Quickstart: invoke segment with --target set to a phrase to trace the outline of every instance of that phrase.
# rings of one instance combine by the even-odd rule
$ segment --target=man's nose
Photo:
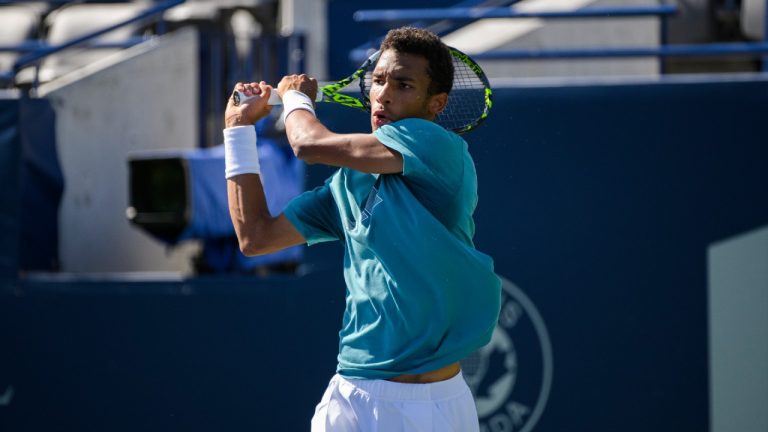
[[[376,98],[377,102],[384,104],[389,104],[391,101],[391,96],[389,90],[390,87],[388,83],[384,83],[384,84],[380,86]]]

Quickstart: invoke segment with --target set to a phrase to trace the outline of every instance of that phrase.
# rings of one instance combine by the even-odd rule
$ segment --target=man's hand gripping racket
[[[282,105],[282,100],[279,93],[291,90],[297,90],[309,96],[316,95],[315,102],[319,102],[323,100],[323,94],[318,92],[317,83],[316,79],[303,75],[290,75],[283,78],[277,88],[272,88],[267,104],[271,106]],[[245,91],[240,90],[236,87],[232,94],[232,101],[235,106],[246,103],[262,94],[258,89],[248,85],[241,86]],[[251,93],[250,96],[247,92]]]

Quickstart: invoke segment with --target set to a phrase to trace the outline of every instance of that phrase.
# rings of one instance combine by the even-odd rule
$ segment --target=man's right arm
[[[260,176],[255,174],[243,174],[229,178],[227,182],[229,210],[241,250],[245,256],[261,255],[269,253],[299,244],[305,243],[305,239],[287,218],[282,214],[277,217],[272,217],[267,207]]]
[[[301,234],[283,214],[273,218],[268,209],[260,177],[255,142],[239,142],[225,131],[225,144],[227,156],[227,187],[229,211],[241,250],[247,256],[259,255],[268,253],[306,242]],[[230,99],[225,114],[225,124],[227,129],[245,126],[252,128],[254,123],[269,113],[270,109],[267,101],[272,88],[263,83],[238,84],[235,88],[249,95],[261,95],[261,98],[255,98],[235,107]],[[255,159],[255,169],[248,166]]]

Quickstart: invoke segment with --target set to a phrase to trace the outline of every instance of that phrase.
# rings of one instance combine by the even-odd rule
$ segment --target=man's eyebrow
[[[409,75],[394,73],[389,74],[391,79],[396,81],[403,82],[414,82],[417,80],[413,76]],[[378,71],[378,72],[374,70],[371,77],[380,78],[383,76],[387,75],[387,73],[382,71]]]
[[[399,74],[396,73],[392,74],[392,79],[403,82],[414,82],[415,78],[409,75]]]

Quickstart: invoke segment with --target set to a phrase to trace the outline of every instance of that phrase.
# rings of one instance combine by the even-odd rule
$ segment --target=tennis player
[[[322,186],[295,198],[278,218],[269,214],[262,189],[253,123],[270,111],[267,100],[274,89],[264,83],[237,84],[235,89],[255,98],[236,107],[230,99],[225,116],[226,171],[230,212],[243,253],[249,255],[267,253],[296,244],[338,241],[345,243],[344,274],[347,287],[346,305],[340,337],[337,372],[316,408],[311,431],[413,431],[468,432],[480,430],[472,393],[461,376],[459,361],[490,341],[499,314],[501,283],[493,271],[492,259],[473,248],[474,223],[472,217],[477,201],[475,168],[464,139],[432,122],[446,105],[453,78],[452,55],[435,34],[420,29],[402,28],[389,31],[381,46],[382,54],[374,70],[370,93],[372,134],[337,134],[330,131],[316,118],[313,103],[318,87],[315,79],[302,75],[285,76],[276,88],[283,101],[286,132],[296,156],[307,162],[340,167]]]

